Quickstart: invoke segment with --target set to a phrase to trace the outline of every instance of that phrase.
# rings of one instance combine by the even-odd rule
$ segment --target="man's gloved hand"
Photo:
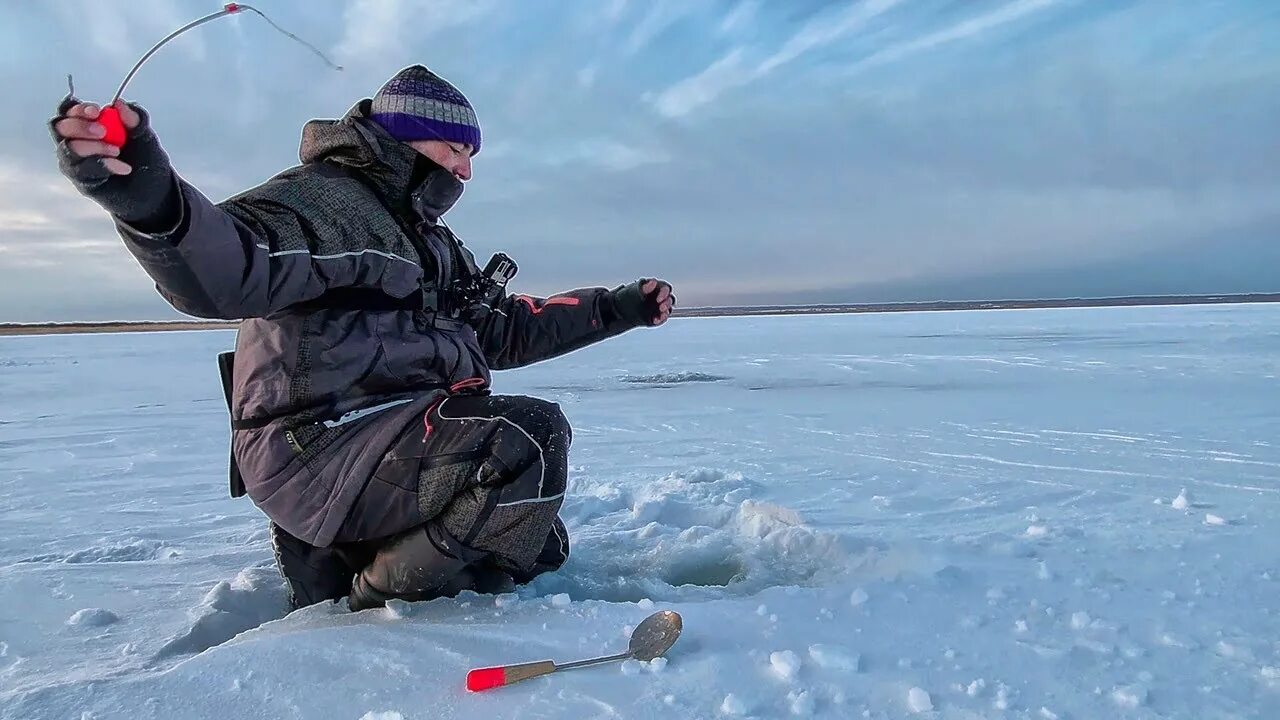
[[[127,132],[127,140],[122,149],[101,141],[106,131],[97,121],[101,108],[68,96],[60,104],[57,115],[50,123],[60,170],[82,194],[93,200],[118,219],[141,230],[153,232],[172,228],[181,216],[181,202],[176,179],[167,156],[149,125],[147,114],[139,107],[120,100],[115,103]]]
[[[621,287],[613,292],[615,304],[619,316],[623,321],[636,325],[658,326],[666,322],[670,316],[676,300],[670,284],[659,279],[645,278]]]

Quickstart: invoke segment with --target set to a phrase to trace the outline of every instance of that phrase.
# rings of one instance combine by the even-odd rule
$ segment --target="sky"
[[[300,128],[311,118],[337,118],[406,65],[422,63],[456,84],[476,108],[485,140],[464,196],[445,219],[481,260],[504,250],[521,265],[513,290],[540,294],[656,276],[672,281],[682,306],[1280,291],[1280,4],[1267,0],[561,0],[354,0],[304,4],[259,0],[253,5],[342,64],[339,72],[250,13],[222,19],[181,36],[154,55],[130,84],[125,97],[146,107],[178,172],[217,202],[297,163]],[[47,125],[73,73],[78,97],[107,101],[134,61],[157,39],[220,4],[174,0],[5,2],[0,7],[0,76],[8,105],[0,125],[0,322],[178,318],[121,243],[104,213],[59,176]]]

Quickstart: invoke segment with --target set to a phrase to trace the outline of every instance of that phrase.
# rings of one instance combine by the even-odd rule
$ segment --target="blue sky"
[[[138,73],[126,96],[148,108],[177,169],[216,201],[296,163],[300,126],[310,118],[339,116],[406,64],[423,63],[457,84],[476,106],[486,140],[465,195],[447,219],[482,260],[503,249],[522,265],[517,290],[541,293],[657,275],[673,280],[683,305],[1280,290],[1280,3],[1218,0],[647,0],[358,0],[304,4],[259,0],[255,6],[336,58],[346,69],[337,73],[248,13],[207,25],[166,46]],[[172,318],[98,209],[58,177],[45,123],[74,73],[80,97],[107,100],[135,59],[156,39],[219,5],[175,0],[61,0],[56,3],[7,3],[0,10],[0,70],[9,105],[0,123],[0,321]]]

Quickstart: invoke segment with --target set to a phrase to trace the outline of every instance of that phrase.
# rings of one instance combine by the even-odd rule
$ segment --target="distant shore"
[[[1074,298],[1027,300],[960,301],[740,306],[714,306],[677,309],[672,317],[708,317],[913,312],[964,310],[1001,310],[1047,308],[1111,307],[1227,304],[1280,302],[1280,293],[1234,295],[1146,296],[1099,298]],[[238,321],[124,321],[45,323],[0,323],[0,336],[128,332],[150,332],[236,329]]]

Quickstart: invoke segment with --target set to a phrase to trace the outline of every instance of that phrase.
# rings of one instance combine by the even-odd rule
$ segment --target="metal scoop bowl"
[[[630,637],[628,650],[623,653],[558,665],[550,660],[503,666],[473,669],[467,674],[467,690],[477,692],[507,685],[523,680],[550,674],[556,671],[590,666],[619,660],[634,659],[647,662],[663,655],[672,647],[682,632],[682,618],[677,612],[665,610],[650,615],[635,628]]]

